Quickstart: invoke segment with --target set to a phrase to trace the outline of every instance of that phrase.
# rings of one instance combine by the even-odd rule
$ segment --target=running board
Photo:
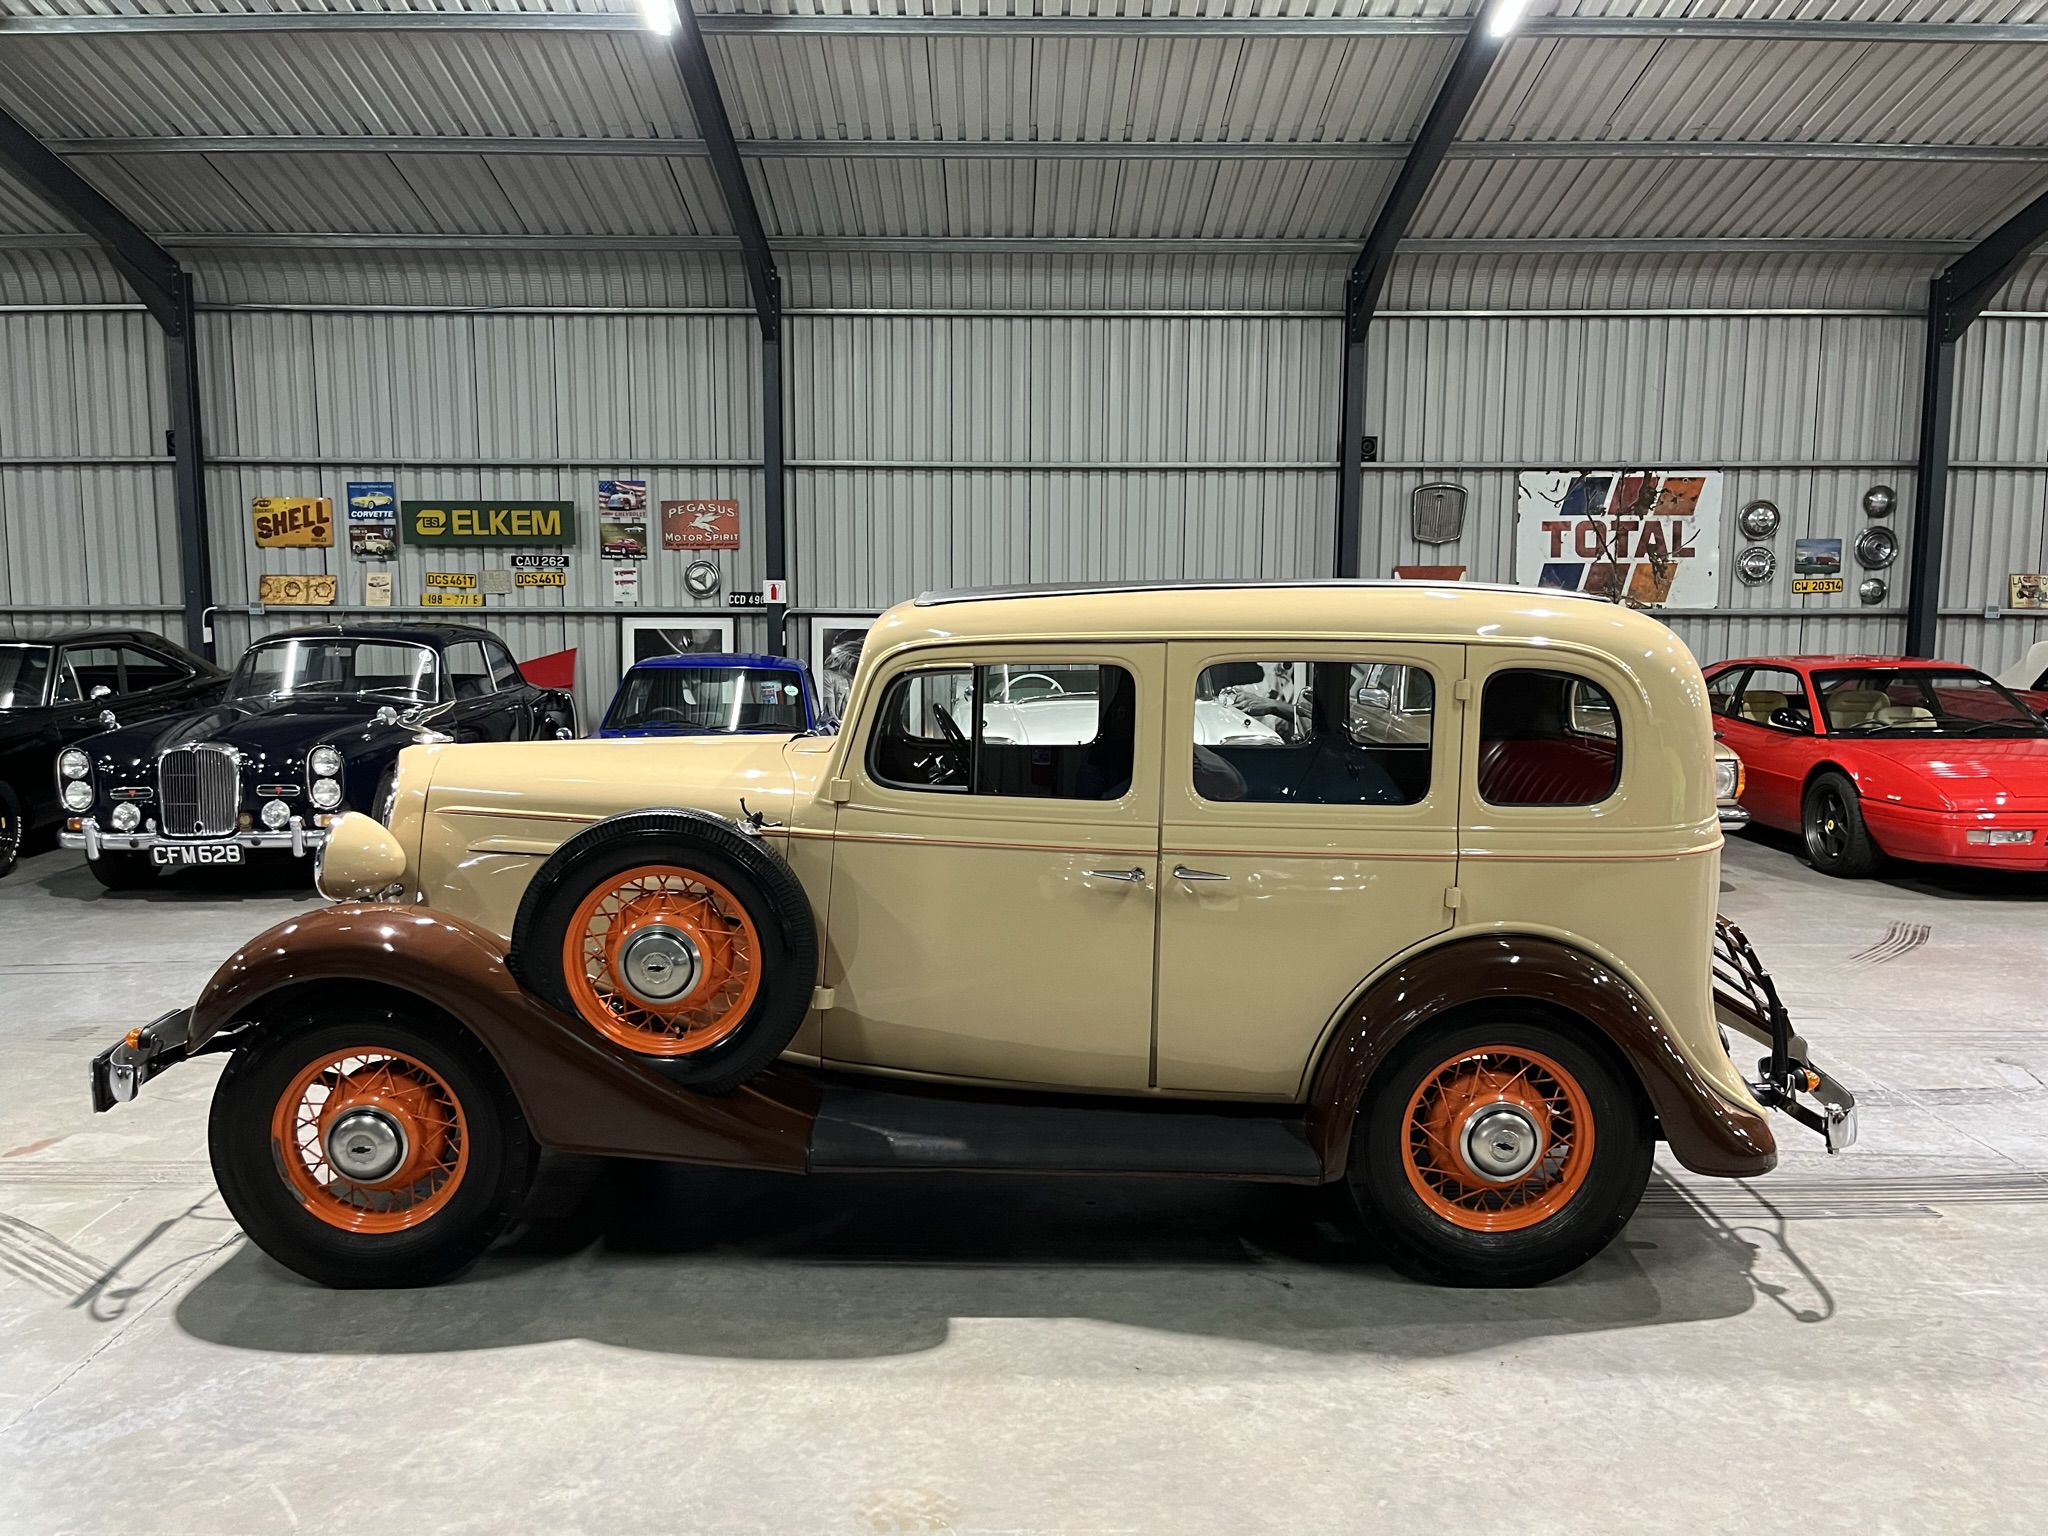
[[[1134,1109],[1115,1099],[1099,1100],[1101,1107],[1068,1099],[1055,1104],[933,1096],[830,1084],[825,1086],[811,1134],[809,1165],[813,1171],[1006,1171],[1211,1177],[1288,1182],[1321,1182],[1323,1169],[1298,1112],[1252,1115],[1216,1113],[1212,1107],[1161,1102]]]

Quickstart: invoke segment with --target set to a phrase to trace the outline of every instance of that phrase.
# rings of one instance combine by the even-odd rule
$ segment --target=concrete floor
[[[145,895],[103,893],[72,853],[30,859],[0,894],[0,1530],[15,1532],[556,1531],[777,1532],[1735,1531],[2039,1531],[2048,1521],[2048,986],[2048,882],[1927,873],[1853,885],[1815,876],[1786,843],[1748,835],[1729,847],[1723,909],[1748,926],[1815,1048],[1863,1098],[1863,1146],[1833,1161],[1789,1122],[1780,1172],[1744,1187],[1660,1172],[1625,1239],[1579,1275],[1527,1294],[1431,1291],[1402,1281],[1346,1239],[1305,1192],[1191,1184],[976,1179],[799,1181],[616,1165],[550,1163],[536,1220],[459,1282],[421,1293],[324,1293],[245,1244],[215,1195],[203,1145],[214,1060],[180,1067],[120,1112],[89,1115],[87,1059],[120,1030],[188,1000],[233,944],[316,898],[285,876],[187,877]]]

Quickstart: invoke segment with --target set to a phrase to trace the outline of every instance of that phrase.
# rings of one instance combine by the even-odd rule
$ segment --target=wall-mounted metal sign
[[[326,498],[258,497],[252,499],[251,510],[255,541],[259,547],[331,548],[333,544],[333,522],[332,501]]]
[[[559,502],[462,504],[449,502],[406,501],[402,504],[401,537],[407,544],[435,546],[482,545],[570,546],[575,542],[574,503]]]

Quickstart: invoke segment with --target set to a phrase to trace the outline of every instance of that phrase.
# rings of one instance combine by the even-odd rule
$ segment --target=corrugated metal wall
[[[787,354],[792,578],[802,608],[869,612],[930,586],[1093,577],[1308,576],[1329,568],[1341,263],[1321,260],[878,256],[806,257],[791,263]],[[743,550],[720,560],[730,591],[759,582],[758,354],[742,286],[727,263],[628,255],[342,257],[311,253],[213,261],[203,272],[203,356],[216,577],[226,653],[303,615],[247,613],[263,571],[336,570],[344,607],[360,603],[363,569],[342,551],[257,551],[248,531],[252,495],[332,495],[350,480],[397,478],[402,496],[516,496],[575,501],[584,526],[567,596],[494,597],[483,614],[524,656],[576,644],[586,710],[601,702],[616,674],[618,622],[595,549],[595,479],[615,473],[649,478],[655,498],[737,497],[744,508]],[[1776,258],[1554,262],[1446,257],[1404,263],[1373,333],[1367,425],[1382,441],[1367,480],[1367,567],[1461,561],[1478,580],[1510,577],[1515,470],[1625,464],[1726,469],[1728,510],[1763,495],[1785,510],[1777,581],[1751,590],[1733,580],[1730,519],[1721,612],[1673,618],[1703,659],[1758,649],[1893,649],[1902,637],[1896,606],[1789,597],[1791,540],[1859,532],[1863,490],[1887,482],[1909,506],[1921,323],[1911,313],[1925,272],[1874,262]],[[175,626],[176,580],[161,345],[154,326],[94,264],[67,252],[22,253],[0,275],[0,577],[14,627],[49,627],[56,605]],[[2047,567],[2048,315],[1987,316],[1962,347],[1943,650],[1996,668],[2045,631],[2039,618],[1982,616],[2003,603],[2007,572]],[[1409,493],[1438,478],[1469,487],[1469,530],[1454,551],[1418,547],[1406,535]],[[642,615],[700,609],[680,591],[681,557],[655,552],[645,564]],[[401,605],[417,597],[425,569],[479,570],[500,554],[405,555],[394,567]],[[2039,307],[2038,267],[2003,302]],[[739,642],[760,643],[759,619],[740,616]]]

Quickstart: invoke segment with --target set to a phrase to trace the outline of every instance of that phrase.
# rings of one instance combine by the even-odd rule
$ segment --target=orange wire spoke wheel
[[[461,1185],[468,1164],[469,1136],[461,1104],[443,1076],[414,1058],[366,1045],[324,1055],[298,1072],[275,1105],[271,1124],[272,1153],[287,1185],[309,1214],[332,1227],[359,1233],[395,1233],[421,1224],[443,1208]]]
[[[563,973],[569,996],[582,1016],[609,1039],[637,1053],[670,1057],[697,1054],[728,1038],[746,1018],[760,991],[762,945],[754,922],[731,890],[705,875],[669,864],[633,868],[603,880],[582,900],[569,920],[563,942]]]
[[[1408,1101],[1402,1159],[1410,1186],[1431,1212],[1461,1229],[1477,1232],[1514,1231],[1534,1226],[1566,1208],[1585,1183],[1594,1157],[1594,1125],[1587,1094],[1571,1073],[1550,1057],[1524,1047],[1497,1046],[1464,1051],[1427,1075]]]

